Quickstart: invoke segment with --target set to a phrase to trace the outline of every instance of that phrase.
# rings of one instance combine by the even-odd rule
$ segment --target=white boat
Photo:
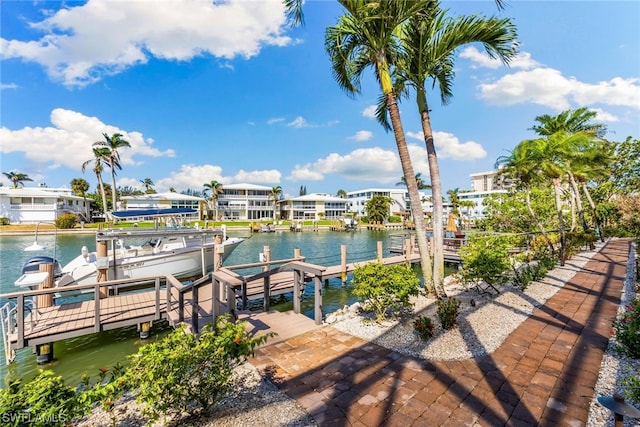
[[[61,289],[66,286],[96,283],[98,268],[106,269],[107,280],[130,279],[170,274],[179,279],[184,279],[202,276],[213,269],[214,257],[214,250],[220,254],[222,263],[245,238],[227,237],[225,229],[210,229],[179,226],[176,220],[166,221],[176,210],[164,212],[160,210],[151,215],[146,211],[145,217],[164,218],[167,225],[150,229],[139,228],[99,230],[96,234],[96,246],[107,241],[108,249],[106,257],[99,257],[96,251],[90,252],[87,247],[83,246],[79,255],[59,270],[55,259],[48,257],[35,257],[27,261],[23,267],[22,276],[14,283],[18,286],[31,287],[40,278],[32,275],[38,272],[39,264],[52,261],[56,267],[54,286]],[[216,245],[216,238],[221,242]],[[127,211],[131,217],[131,211]]]

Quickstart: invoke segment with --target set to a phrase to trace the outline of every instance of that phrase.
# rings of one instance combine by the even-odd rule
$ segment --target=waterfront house
[[[78,215],[80,221],[89,221],[90,200],[86,200],[79,196],[74,195],[72,190],[67,188],[50,188],[42,185],[38,187],[24,187],[18,188],[0,187],[0,218],[7,218],[10,224],[34,224],[40,222],[52,223],[60,216],[66,213],[72,213]]]
[[[311,193],[311,194],[285,199],[279,202],[281,218],[289,220],[301,220],[338,219],[343,218],[348,210],[348,200],[346,199],[334,196],[324,193]]]

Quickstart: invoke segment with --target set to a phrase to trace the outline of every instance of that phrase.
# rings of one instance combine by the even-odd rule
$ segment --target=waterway
[[[83,372],[95,377],[101,368],[110,368],[118,362],[126,363],[127,355],[135,353],[140,345],[161,337],[170,330],[165,321],[154,325],[151,339],[140,341],[136,327],[125,328],[56,342],[54,346],[54,361],[46,365],[37,365],[35,356],[30,348],[19,350],[16,361],[8,367],[0,360],[0,387],[5,387],[8,380],[17,379],[26,380],[36,375],[40,369],[50,369],[62,376],[70,384],[78,383]],[[230,231],[229,236],[250,237],[234,250],[224,263],[229,266],[257,262],[265,246],[269,246],[271,260],[292,258],[297,247],[308,262],[321,265],[340,265],[340,246],[346,245],[348,263],[375,259],[378,241],[382,242],[384,256],[388,256],[389,234],[399,232],[371,231],[362,230],[356,232],[306,231],[301,233],[283,232],[249,234],[249,231]],[[34,235],[14,236],[0,236],[0,294],[21,291],[12,283],[19,277],[23,262],[35,255],[55,256],[63,265],[78,255],[83,245],[95,251],[95,238],[93,234],[63,235],[40,234],[37,243],[45,247],[41,252],[25,252],[24,248],[34,243]],[[341,279],[333,279],[323,290],[323,315],[356,301],[350,283],[342,284]],[[307,287],[302,306],[305,315],[312,318],[314,305],[311,287]],[[280,310],[293,309],[290,299],[276,300],[273,308]]]

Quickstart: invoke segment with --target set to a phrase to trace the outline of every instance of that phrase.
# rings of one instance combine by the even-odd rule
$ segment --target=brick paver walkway
[[[496,351],[482,358],[450,362],[430,361],[408,357],[327,326],[257,350],[256,357],[250,362],[274,378],[279,388],[295,399],[322,426],[546,426],[585,426],[602,358],[617,310],[626,272],[629,241],[611,240],[560,290],[516,329]]]

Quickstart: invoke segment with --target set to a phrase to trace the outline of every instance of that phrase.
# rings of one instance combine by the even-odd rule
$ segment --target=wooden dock
[[[322,285],[325,280],[339,277],[343,279],[359,266],[373,262],[381,262],[387,265],[420,262],[419,254],[414,251],[408,254],[382,257],[382,242],[378,242],[378,257],[369,260],[330,266],[323,266],[307,263],[301,255],[290,259],[249,264],[221,268],[192,283],[183,284],[172,276],[162,276],[142,278],[135,280],[120,280],[65,287],[67,292],[81,292],[86,295],[84,300],[37,308],[30,301],[60,293],[60,289],[54,288],[27,291],[0,295],[3,300],[8,300],[0,312],[7,363],[13,360],[16,350],[48,344],[61,340],[133,325],[141,326],[151,322],[165,319],[174,327],[184,323],[195,334],[207,323],[214,321],[219,315],[230,312],[237,318],[248,320],[254,330],[275,330],[279,337],[288,337],[300,327],[308,330],[312,325],[322,325]],[[277,314],[269,309],[269,297],[292,292],[294,306],[291,314]],[[308,284],[313,285],[314,318],[310,319],[301,314],[300,307],[301,296]],[[261,315],[242,311],[249,300],[263,299],[263,311]],[[259,267],[263,272],[243,276],[235,270]],[[105,288],[120,289],[118,295],[109,295],[104,299]],[[122,291],[135,285],[136,291]]]

